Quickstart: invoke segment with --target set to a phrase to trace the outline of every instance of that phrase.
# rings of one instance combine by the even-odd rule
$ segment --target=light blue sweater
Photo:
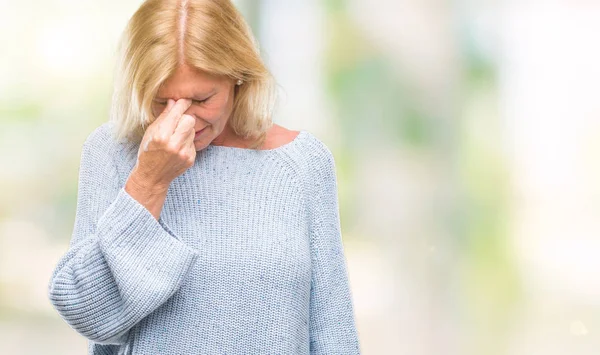
[[[360,350],[341,234],[334,158],[325,143],[303,129],[294,140],[278,148],[258,151],[249,149],[210,145],[197,153],[195,164],[171,183],[159,220],[123,189],[125,183],[136,162],[138,146],[127,142],[116,142],[111,134],[112,123],[107,122],[95,129],[83,144],[79,174],[76,218],[68,251],[59,260],[48,284],[48,297],[56,311],[72,328],[88,340],[90,354],[187,355],[194,354],[359,354]]]

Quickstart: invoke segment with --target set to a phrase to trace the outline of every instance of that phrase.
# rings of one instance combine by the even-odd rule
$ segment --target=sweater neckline
[[[227,151],[239,153],[248,152],[257,152],[262,154],[266,154],[272,152],[281,151],[289,148],[296,144],[298,144],[300,140],[302,140],[307,133],[307,130],[300,130],[296,137],[292,140],[278,147],[270,149],[261,149],[255,150],[257,149],[246,148],[227,146],[215,145],[209,144],[205,149],[217,151]]]

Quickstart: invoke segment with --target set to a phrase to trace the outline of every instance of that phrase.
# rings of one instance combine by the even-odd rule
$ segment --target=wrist
[[[163,183],[153,182],[148,179],[141,176],[136,167],[129,176],[125,185],[125,188],[130,191],[132,190],[146,195],[159,195],[166,194],[168,190],[169,184],[167,183]]]

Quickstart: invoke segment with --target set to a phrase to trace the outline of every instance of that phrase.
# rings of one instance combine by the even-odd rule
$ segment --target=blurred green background
[[[327,144],[336,157],[343,237],[363,354],[449,354],[464,355],[597,354],[600,348],[600,129],[600,41],[600,1],[558,1],[326,0],[320,1],[240,0],[235,2],[247,18],[261,44],[263,57],[278,81],[281,93],[274,121],[293,130],[307,129]],[[93,129],[108,119],[117,37],[141,1],[44,0],[0,2],[0,354],[85,354],[87,342],[58,317],[46,297],[49,277],[60,256],[66,252],[75,217],[78,169],[82,143]]]

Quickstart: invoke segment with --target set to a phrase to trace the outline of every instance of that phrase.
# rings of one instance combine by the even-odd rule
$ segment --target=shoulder
[[[316,135],[307,130],[294,131],[286,128],[280,125],[274,124],[270,129],[268,133],[267,140],[268,149],[275,149],[280,153],[279,156],[284,156],[286,160],[289,159],[295,163],[287,164],[289,166],[295,166],[294,173],[299,174],[308,185],[314,188],[320,181],[329,180],[335,180],[335,160],[332,151],[326,143]],[[285,148],[278,150],[275,148]]]
[[[96,127],[86,136],[82,145],[81,155],[81,159],[93,164],[110,163],[115,163],[115,157],[122,154],[125,143],[123,142],[118,142],[115,137],[114,125],[111,121],[107,121]]]
[[[111,122],[106,122],[93,129],[86,137],[83,144],[84,149],[88,148],[89,149],[98,148],[102,147],[107,148],[114,145],[115,142],[112,135],[112,127],[113,127]]]
[[[329,146],[320,138],[316,135],[308,131],[303,131],[301,144],[303,167],[303,181],[309,210],[311,214],[311,218],[319,218],[320,215],[336,210],[338,187],[338,183],[335,158]]]
[[[334,154],[328,145],[320,138],[311,132],[306,130],[302,130],[299,135],[298,150],[301,156],[305,180],[310,186],[309,190],[323,188],[325,183],[336,183],[336,164]]]
[[[126,139],[119,140],[115,124],[111,121],[107,121],[94,128],[85,138],[83,145],[83,150],[88,149],[109,154],[115,154],[119,155],[124,154],[133,154],[134,151],[137,156],[137,148],[139,145]]]
[[[304,149],[306,153],[307,163],[311,168],[319,170],[326,169],[330,169],[335,167],[335,159],[331,149],[323,140],[314,134],[308,131],[303,131],[304,137],[303,141]]]

